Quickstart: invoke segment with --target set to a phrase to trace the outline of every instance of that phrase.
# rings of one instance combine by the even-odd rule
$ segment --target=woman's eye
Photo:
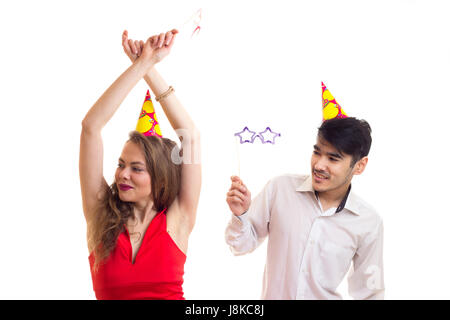
[[[144,171],[142,169],[138,168],[133,168],[134,171],[139,172]]]
[[[119,163],[118,166],[119,168],[123,168],[123,165]]]
[[[312,152],[316,155],[319,155],[319,152],[315,151]]]

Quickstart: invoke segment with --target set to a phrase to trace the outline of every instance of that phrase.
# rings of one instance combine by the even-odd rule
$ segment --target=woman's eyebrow
[[[146,165],[142,162],[138,161],[133,161],[135,162],[131,162],[131,165],[136,165],[136,164],[145,166]],[[121,158],[119,158],[120,163],[121,162],[126,162]]]

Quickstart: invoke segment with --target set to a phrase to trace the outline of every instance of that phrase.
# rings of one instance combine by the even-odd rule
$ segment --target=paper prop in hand
[[[202,9],[200,8],[188,19],[180,26],[177,29],[179,30],[180,34],[176,36],[186,37],[188,33],[189,34],[191,39],[200,32],[201,28],[200,24],[202,19]]]
[[[322,81],[322,99],[323,107],[322,105],[323,117],[323,121],[335,118],[345,118],[348,116],[347,115],[324,84]]]
[[[157,136],[162,137],[162,134],[159,125],[151,98],[149,90],[148,89],[146,96],[139,118],[136,128],[136,130],[142,133],[146,136]]]

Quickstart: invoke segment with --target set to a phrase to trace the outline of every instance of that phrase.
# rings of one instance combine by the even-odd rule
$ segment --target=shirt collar
[[[359,211],[359,207],[355,198],[355,196],[351,190],[351,185],[346,195],[339,206],[338,207],[336,213],[341,211],[344,208],[356,215],[360,215]],[[312,186],[312,178],[313,177],[309,176],[308,177],[301,185],[296,188],[296,191],[303,192],[310,192],[315,193],[315,191]]]

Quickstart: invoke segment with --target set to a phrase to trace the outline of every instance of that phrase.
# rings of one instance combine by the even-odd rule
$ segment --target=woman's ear
[[[368,162],[368,158],[367,156],[362,158],[355,164],[354,173],[354,175],[359,175],[363,173]]]

